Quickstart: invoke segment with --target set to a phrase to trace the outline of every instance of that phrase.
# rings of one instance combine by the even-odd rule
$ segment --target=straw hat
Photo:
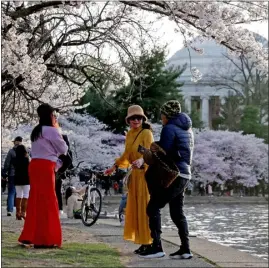
[[[145,115],[143,110],[141,106],[137,105],[133,105],[129,107],[128,110],[127,115],[125,119],[127,124],[129,124],[128,122],[128,118],[129,118],[135,115],[141,116],[143,117],[145,121],[147,121],[147,117]]]

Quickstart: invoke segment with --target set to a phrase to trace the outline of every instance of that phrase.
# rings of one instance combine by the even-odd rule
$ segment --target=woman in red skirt
[[[48,104],[42,104],[36,109],[39,117],[39,123],[33,130],[31,134],[31,140],[32,144],[31,149],[31,155],[32,159],[29,166],[30,192],[28,202],[26,217],[23,230],[19,238],[19,242],[24,245],[32,245],[36,248],[40,248],[61,247],[62,241],[62,234],[59,216],[57,199],[55,192],[55,176],[56,164],[58,160],[58,156],[67,153],[68,148],[57,127],[55,127],[57,122],[56,113],[55,109]]]

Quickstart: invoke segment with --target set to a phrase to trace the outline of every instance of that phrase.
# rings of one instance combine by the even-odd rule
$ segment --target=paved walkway
[[[118,248],[124,261],[126,267],[216,267],[215,265],[211,264],[195,253],[193,258],[189,260],[173,260],[168,257],[170,253],[176,251],[179,247],[165,241],[164,240],[163,245],[164,251],[166,252],[166,256],[162,258],[156,259],[144,259],[139,257],[132,252],[139,247],[138,246],[130,242],[123,240],[123,227],[119,226],[119,222],[115,220],[105,219],[98,220],[96,224],[90,227],[85,227],[81,225],[80,221],[74,220],[62,219],[62,225],[72,226],[81,229],[81,228],[86,229],[93,235],[101,242],[107,243],[114,247]]]
[[[119,226],[119,221],[114,219],[99,219],[96,224],[90,227],[85,227],[80,220],[61,219],[62,224],[69,227],[86,231],[95,236],[98,241],[110,244],[112,247],[116,247],[120,252],[126,267],[268,267],[268,261],[261,258],[255,257],[247,253],[239,251],[230,247],[223,246],[216,243],[210,242],[205,239],[194,237],[190,237],[191,248],[194,256],[191,260],[174,260],[168,258],[169,254],[175,251],[179,248],[179,239],[176,231],[164,231],[162,236],[163,240],[163,247],[166,254],[165,258],[155,259],[143,259],[132,253],[139,246],[123,240],[123,227]],[[12,218],[6,216],[6,209],[2,206],[2,220],[15,220],[14,215]]]
[[[251,255],[245,252],[240,251],[230,247],[224,246],[214,243],[202,238],[198,238],[194,236],[195,237],[190,237],[190,242],[192,251],[194,255],[193,261],[197,260],[202,263],[197,266],[197,263],[190,264],[194,266],[186,266],[190,260],[172,260],[168,259],[171,263],[169,266],[173,263],[177,263],[179,265],[184,261],[184,266],[177,266],[178,267],[216,267],[214,266],[223,267],[268,267],[268,261],[264,259],[257,257]],[[178,249],[180,240],[176,231],[163,231],[162,238],[165,243],[163,244],[168,246],[168,250],[164,247],[165,251],[170,253]],[[100,219],[98,224],[105,224],[111,228],[113,226],[117,228],[118,224],[118,220],[108,219]],[[146,266],[149,267],[160,267],[154,265],[152,266]]]

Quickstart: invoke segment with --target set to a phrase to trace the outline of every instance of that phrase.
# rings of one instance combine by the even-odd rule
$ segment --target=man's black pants
[[[183,208],[184,202],[184,192],[188,184],[189,180],[181,177],[178,177],[168,188],[156,189],[149,189],[150,193],[150,200],[147,207],[147,214],[149,218],[149,225],[151,232],[151,236],[153,239],[153,243],[159,244],[161,240],[161,218],[160,209],[164,207],[168,202],[170,210],[170,215],[172,220],[177,227],[179,236],[181,241],[182,248],[189,251],[189,237],[188,226],[186,218],[184,214]]]
[[[55,189],[58,202],[58,204],[59,210],[63,210],[62,195],[61,191],[62,183],[62,179],[58,178],[56,178]]]

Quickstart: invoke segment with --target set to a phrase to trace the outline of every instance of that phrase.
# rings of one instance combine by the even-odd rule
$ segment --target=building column
[[[185,107],[187,111],[187,113],[191,114],[191,96],[186,96],[184,99],[185,103]]]
[[[201,96],[202,102],[202,112],[201,110],[202,116],[202,120],[205,128],[209,127],[209,96]]]

